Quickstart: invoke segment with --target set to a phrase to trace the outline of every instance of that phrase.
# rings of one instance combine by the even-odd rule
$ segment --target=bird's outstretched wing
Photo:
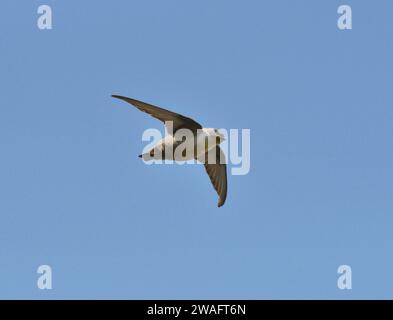
[[[197,129],[201,129],[202,127],[201,125],[192,119],[168,110],[127,97],[116,95],[112,95],[112,97],[125,101],[131,104],[140,110],[151,115],[152,116],[165,123],[167,121],[173,121],[173,135],[177,130],[185,128],[193,131],[197,131]]]
[[[227,175],[225,155],[224,154],[219,146],[218,146],[205,153],[203,157],[198,159],[200,161],[204,164],[207,173],[216,191],[219,196],[218,207],[221,207],[225,202],[227,195]],[[215,152],[215,163],[209,163],[209,153]]]

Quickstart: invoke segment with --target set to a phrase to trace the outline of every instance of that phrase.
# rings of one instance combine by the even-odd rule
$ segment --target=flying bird
[[[176,151],[176,147],[183,143],[194,150],[189,157],[185,156],[180,160],[186,160],[195,159],[202,162],[214,188],[219,196],[218,207],[221,207],[225,202],[227,195],[227,176],[225,156],[218,144],[225,140],[224,135],[214,128],[203,128],[199,123],[192,119],[171,111],[134,99],[118,95],[111,96],[129,103],[142,111],[163,122],[168,129],[168,123],[171,123],[173,127],[171,132],[168,130],[168,135],[161,140],[147,153],[139,156],[145,160],[160,157],[160,159],[165,159],[165,150],[169,148]],[[176,132],[182,129],[187,129],[192,132],[194,139],[191,139],[192,146],[187,145],[187,141],[174,139]],[[206,139],[214,142],[206,144]]]

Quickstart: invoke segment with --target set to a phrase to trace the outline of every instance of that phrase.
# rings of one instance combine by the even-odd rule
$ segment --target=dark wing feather
[[[207,173],[208,174],[212,184],[216,191],[219,197],[218,207],[221,207],[225,202],[227,195],[227,174],[225,156],[220,147],[216,145],[216,148],[206,152],[203,159],[198,159],[203,162]],[[208,152],[215,152],[216,158],[215,163],[209,163],[208,158]],[[222,159],[224,163],[220,163],[220,159]]]
[[[112,97],[128,102],[142,111],[165,123],[167,121],[173,121],[173,133],[180,129],[184,128],[189,129],[195,132],[197,129],[201,129],[202,127],[201,125],[192,119],[171,111],[140,101],[126,97],[117,95],[112,95]]]

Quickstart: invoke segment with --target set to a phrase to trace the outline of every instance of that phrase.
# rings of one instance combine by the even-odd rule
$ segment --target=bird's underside
[[[215,147],[199,155],[195,154],[195,159],[203,163],[206,171],[216,191],[219,196],[218,207],[221,207],[225,202],[227,195],[227,177],[225,156],[218,144]],[[197,122],[192,119],[165,109],[133,99],[127,97],[116,95],[111,95],[113,97],[127,102],[144,112],[165,123],[169,121],[173,122],[173,134],[175,134],[177,130],[184,129],[190,129],[196,137],[198,130],[202,130],[202,126]],[[165,155],[164,151],[161,156],[163,160]],[[152,155],[150,151],[150,156]],[[145,155],[140,155],[141,157]]]

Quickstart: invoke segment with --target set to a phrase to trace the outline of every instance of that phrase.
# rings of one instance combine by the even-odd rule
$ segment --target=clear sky
[[[311,0],[199,1],[97,1],[55,0],[27,1],[3,0],[1,4],[0,45],[0,298],[52,299],[57,298],[183,299],[202,298],[260,299],[291,298],[393,298],[393,90],[393,1],[315,1]],[[137,157],[146,143],[140,139],[146,128],[163,128],[161,123],[126,104],[111,98],[110,94],[120,94],[153,103],[194,118],[206,127],[251,129],[251,172],[244,176],[229,176],[228,200],[222,208],[217,208],[217,197],[202,166],[147,166]],[[37,26],[37,7],[42,4],[50,5],[53,12],[53,30],[39,30]],[[352,5],[353,30],[337,29],[337,7],[342,4]],[[52,290],[37,289],[37,267],[45,264],[52,266]],[[337,286],[337,267],[345,264],[352,267],[352,290],[339,290]]]

